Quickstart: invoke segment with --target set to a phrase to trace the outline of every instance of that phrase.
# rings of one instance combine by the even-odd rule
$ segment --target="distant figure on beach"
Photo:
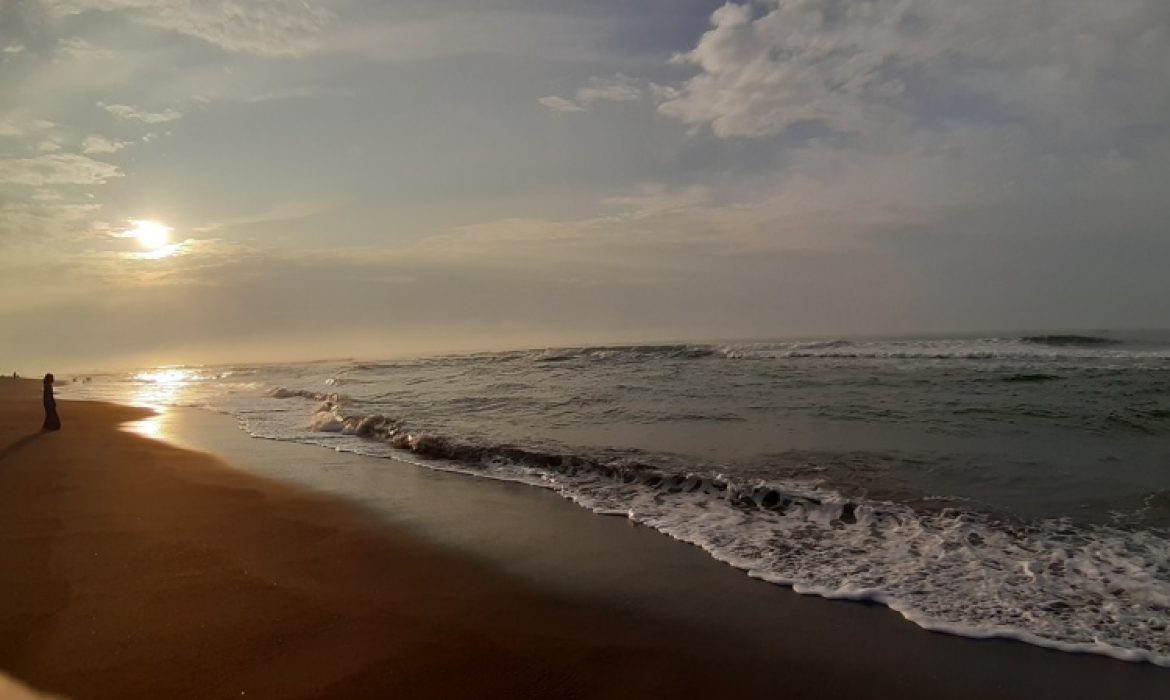
[[[45,419],[42,428],[43,431],[53,431],[60,430],[61,426],[60,420],[56,410],[56,404],[53,392],[54,375],[49,373],[44,376],[43,383],[44,388],[43,397],[43,401],[45,413]]]

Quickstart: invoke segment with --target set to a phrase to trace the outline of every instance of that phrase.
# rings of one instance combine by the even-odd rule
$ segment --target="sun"
[[[158,222],[149,220],[131,220],[132,227],[127,233],[136,238],[142,247],[151,251],[157,250],[167,245],[172,228]]]

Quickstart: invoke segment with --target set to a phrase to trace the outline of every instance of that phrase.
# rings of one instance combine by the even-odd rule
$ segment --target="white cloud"
[[[646,92],[640,81],[621,74],[609,78],[591,77],[584,86],[578,89],[573,99],[556,96],[539,97],[538,102],[550,110],[558,112],[576,112],[585,111],[588,106],[600,102],[626,102],[639,100],[645,96]]]
[[[84,13],[90,11],[121,13],[137,23],[201,39],[228,51],[274,57],[302,55],[316,48],[316,36],[334,15],[320,3],[301,0],[48,0],[51,12],[58,16]]]
[[[164,123],[180,119],[183,114],[169,107],[161,112],[150,112],[126,105],[118,104],[107,104],[99,101],[98,105],[111,114],[122,120],[137,121],[148,124]]]
[[[111,59],[115,58],[115,52],[107,48],[100,48],[88,41],[77,37],[72,37],[58,42],[56,49],[57,60],[66,60],[76,62],[84,62]]]
[[[794,124],[814,120],[845,131],[864,131],[873,123],[941,115],[950,109],[965,118],[1031,119],[1049,130],[1083,131],[1165,119],[1170,101],[1164,82],[1170,63],[1170,20],[1164,0],[1067,0],[1059,3],[1036,0],[875,0],[858,4],[833,0],[771,0],[759,3],[762,13],[745,4],[727,4],[712,15],[712,27],[691,51],[676,57],[675,62],[695,66],[699,72],[658,106],[661,113],[692,125],[709,125],[719,137],[757,137],[781,133]]]
[[[539,103],[552,111],[565,113],[572,112],[580,112],[586,109],[572,100],[553,95],[542,97],[538,99]]]
[[[610,78],[591,77],[584,86],[575,93],[577,101],[584,104],[589,104],[601,101],[614,101],[618,102],[638,100],[644,95],[644,91],[638,81],[622,74],[618,74]]]
[[[54,137],[50,137],[41,140],[36,146],[36,150],[41,153],[51,153],[59,151],[62,149],[62,144],[60,140]]]
[[[103,184],[111,178],[122,176],[118,166],[91,159],[83,155],[64,153],[53,153],[32,158],[0,159],[0,184],[9,184],[31,186],[58,185],[92,185]]]
[[[727,4],[713,14],[711,29],[673,62],[697,69],[691,78],[670,86],[650,86],[661,114],[722,138],[758,139],[760,150],[776,154],[776,167],[765,173],[737,177],[744,208],[770,212],[772,239],[782,241],[794,229],[816,233],[807,239],[830,241],[884,229],[914,227],[945,233],[978,228],[970,212],[987,221],[1027,210],[1032,219],[1015,232],[1021,235],[1063,226],[1072,211],[1090,210],[1089,201],[1111,211],[1153,212],[1164,199],[1155,186],[1170,176],[1170,92],[1165,86],[1170,70],[1170,14],[1161,0],[1118,0],[1114,2],[1019,0],[872,0],[864,3],[829,0],[770,0],[753,5]]]
[[[0,137],[22,137],[55,128],[56,124],[50,121],[41,119],[30,119],[17,115],[0,118]]]
[[[131,144],[131,142],[116,140],[112,140],[99,135],[91,135],[86,137],[82,143],[82,152],[87,155],[111,153],[114,153]]]

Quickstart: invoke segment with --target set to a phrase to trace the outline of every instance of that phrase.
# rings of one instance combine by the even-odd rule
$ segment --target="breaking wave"
[[[631,346],[598,346],[561,348],[532,351],[527,358],[537,362],[561,362],[575,360],[610,361],[637,360],[647,358],[703,359],[717,355],[719,351],[714,346],[692,345],[635,345]]]
[[[358,439],[349,449],[361,452],[363,441],[373,441],[400,451],[396,456],[427,467],[548,488],[594,512],[622,516],[704,549],[713,557],[764,580],[793,587],[798,593],[884,604],[923,628],[968,636],[1009,638],[1063,650],[1095,653],[1170,667],[1170,532],[1098,525],[1082,526],[1063,519],[1019,521],[982,511],[942,506],[936,509],[845,497],[812,481],[740,480],[716,473],[682,473],[629,459],[548,452],[500,444],[482,444],[417,430],[398,416],[347,414],[344,404],[311,392],[281,393],[319,401],[308,427]],[[1165,492],[1149,495],[1147,509],[1167,508]]]
[[[282,387],[277,387],[269,392],[269,396],[280,399],[287,398],[302,398],[317,401],[326,402],[333,406],[339,405],[347,403],[351,400],[348,396],[336,393],[317,392],[306,390],[294,389],[290,389]]]
[[[1170,349],[1154,347],[1122,349],[1120,341],[1098,336],[1066,335],[1041,335],[1037,336],[962,339],[860,340],[834,339],[828,340],[715,344],[678,344],[549,348],[495,353],[488,355],[448,356],[445,360],[510,362],[523,361],[542,363],[601,362],[634,362],[666,359],[687,360],[725,359],[742,360],[822,358],[834,359],[887,359],[1046,360],[1125,357],[1136,358],[1170,359]]]

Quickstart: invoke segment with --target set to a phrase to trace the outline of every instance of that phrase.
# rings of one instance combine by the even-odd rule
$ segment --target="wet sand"
[[[1104,697],[1156,693],[1170,686],[1170,670],[1094,657],[1068,655],[1006,642],[979,642],[922,632],[885,609],[805,598],[744,576],[660,535],[582,511],[538,490],[416,470],[377,470],[367,460],[303,446],[272,444],[196,424],[178,442],[246,461],[240,469],[206,454],[117,430],[120,424],[147,416],[147,411],[97,403],[60,402],[64,431],[40,435],[39,383],[0,380],[0,670],[38,688],[78,698],[195,697],[728,697],[750,692],[782,697]],[[334,482],[313,483],[320,473],[333,473]],[[199,442],[218,433],[221,446]]]
[[[730,686],[750,691],[758,664],[729,658],[713,664],[702,649],[684,644],[696,635],[667,623],[616,615],[547,596],[476,563],[390,530],[384,523],[347,503],[244,474],[210,457],[116,430],[120,423],[142,416],[143,410],[86,402],[61,402],[63,432],[39,434],[39,387],[7,380],[0,387],[0,643],[0,669],[38,689],[80,698],[313,697],[649,697],[695,693],[717,695]]]

